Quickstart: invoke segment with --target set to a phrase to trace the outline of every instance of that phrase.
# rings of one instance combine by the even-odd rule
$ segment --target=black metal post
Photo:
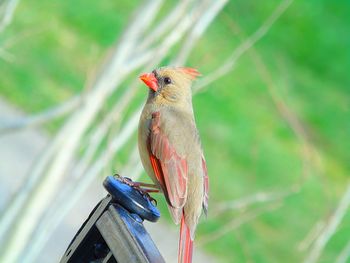
[[[110,263],[114,262],[125,263],[163,263],[165,262],[151,238],[143,226],[143,219],[155,222],[161,216],[158,210],[147,197],[143,196],[138,190],[123,182],[116,177],[109,176],[105,179],[104,184],[109,193],[94,209],[74,237],[62,258],[60,263],[81,263],[85,262],[98,263],[106,262]]]

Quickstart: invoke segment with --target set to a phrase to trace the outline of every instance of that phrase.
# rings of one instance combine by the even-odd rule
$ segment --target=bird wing
[[[187,195],[188,168],[186,159],[179,155],[176,150],[162,130],[160,126],[160,112],[156,112],[152,114],[152,119],[150,128],[149,143],[149,151],[150,161],[157,179],[161,186],[165,196],[170,206],[170,210],[176,223],[179,223],[182,213],[182,209],[185,203]]]
[[[207,214],[208,207],[209,191],[209,178],[208,176],[206,163],[203,153],[202,156],[202,163],[203,181],[204,196],[203,201],[203,210],[205,214],[206,216]]]

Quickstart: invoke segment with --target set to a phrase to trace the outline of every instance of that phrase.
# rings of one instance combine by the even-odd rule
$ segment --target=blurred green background
[[[311,1],[295,1],[262,39],[241,58],[233,71],[213,83],[194,97],[194,107],[208,165],[211,189],[210,196],[209,218],[199,226],[197,238],[198,245],[224,262],[302,262],[310,248],[300,249],[301,243],[319,220],[328,220],[335,208],[349,181],[350,161],[350,18],[350,1]],[[139,3],[135,1],[89,0],[63,1],[41,0],[20,1],[11,25],[0,35],[0,46],[10,53],[5,57],[0,56],[0,92],[2,96],[28,113],[36,113],[58,104],[83,91],[89,75],[97,69],[107,51],[116,41],[127,24],[130,15]],[[271,0],[261,2],[241,0],[230,1],[214,21],[191,54],[188,65],[198,68],[204,76],[219,66],[246,37],[252,34],[271,13],[280,2]],[[325,249],[318,262],[333,262],[350,237],[350,215],[349,211]],[[258,192],[276,192],[288,195],[278,201],[256,203],[247,208],[235,209],[221,213],[217,212],[222,202],[249,196]],[[246,215],[252,213],[252,220],[244,221],[238,228],[230,227],[216,239],[207,239],[221,228]],[[145,98],[146,90],[142,87],[134,103],[138,105]],[[57,131],[62,119],[45,126],[51,132]],[[111,170],[115,171],[127,156],[120,155]],[[175,2],[168,2],[163,9],[164,16]],[[165,212],[165,203],[159,203]]]

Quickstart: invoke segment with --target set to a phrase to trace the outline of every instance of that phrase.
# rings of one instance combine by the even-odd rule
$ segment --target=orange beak
[[[151,89],[156,92],[158,88],[158,82],[154,74],[152,73],[144,73],[146,74],[142,74],[139,78]]]

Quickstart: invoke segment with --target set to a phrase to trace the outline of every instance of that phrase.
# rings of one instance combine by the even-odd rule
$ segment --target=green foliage
[[[295,185],[301,185],[300,191],[285,198],[278,207],[263,214],[203,247],[225,262],[301,262],[308,251],[299,251],[297,247],[319,219],[327,217],[334,209],[347,183],[350,169],[350,121],[350,78],[348,73],[350,66],[349,1],[313,1],[295,1],[259,43],[239,60],[235,70],[213,83],[204,91],[194,97],[194,106],[208,165],[211,187],[209,217],[198,229],[198,240],[211,234],[227,223],[242,216],[246,211],[238,210],[215,216],[211,213],[219,202],[247,196],[260,191],[286,191]],[[0,37],[1,42],[13,56],[13,61],[0,60],[0,86],[1,94],[28,112],[36,112],[57,104],[84,89],[87,74],[96,69],[106,49],[113,45],[127,23],[129,15],[136,3],[129,1],[41,1],[28,0],[20,2],[14,21]],[[207,33],[199,42],[191,56],[189,65],[196,67],[205,75],[221,64],[239,44],[244,39],[255,31],[280,2],[271,0],[262,2],[238,0],[230,2],[210,27]],[[344,223],[330,241],[322,255],[320,262],[332,262],[346,243],[350,233],[349,225]],[[304,139],[300,139],[281,109],[282,103],[300,122],[306,134]],[[312,148],[309,158],[303,154],[305,140]],[[271,84],[277,97],[277,105],[271,92]],[[258,204],[249,209],[257,209],[267,204]],[[163,214],[167,213],[165,204],[161,203]],[[135,104],[139,103],[143,95],[141,91]],[[309,171],[304,177],[303,172],[305,164]],[[349,222],[349,212],[344,221]],[[119,160],[126,160],[125,154]]]

